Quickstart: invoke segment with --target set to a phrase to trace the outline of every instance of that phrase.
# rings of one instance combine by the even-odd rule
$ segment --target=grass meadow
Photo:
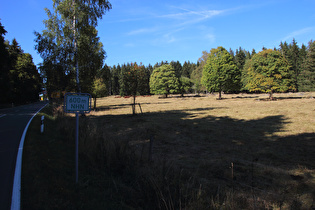
[[[217,100],[217,95],[188,95],[181,97],[174,95],[168,98],[160,98],[156,96],[140,96],[136,98],[136,115],[132,115],[132,98],[113,96],[97,99],[97,109],[80,117],[79,170],[79,184],[75,184],[74,157],[74,137],[75,121],[74,114],[63,114],[62,107],[52,103],[34,118],[26,138],[23,157],[22,186],[22,205],[23,209],[193,209],[310,209],[315,207],[315,93],[287,93],[273,95],[277,99],[269,102],[267,94],[223,94],[223,100]],[[40,115],[45,115],[45,134],[39,134]]]

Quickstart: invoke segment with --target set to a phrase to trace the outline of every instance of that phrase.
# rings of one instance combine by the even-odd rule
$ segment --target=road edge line
[[[30,124],[32,120],[43,108],[47,106],[48,102],[47,104],[38,110],[31,118],[25,128],[22,135],[19,146],[18,151],[14,176],[13,189],[12,193],[11,206],[11,210],[20,210],[20,206],[21,188],[21,178],[22,162],[22,158],[24,142],[27,131]]]

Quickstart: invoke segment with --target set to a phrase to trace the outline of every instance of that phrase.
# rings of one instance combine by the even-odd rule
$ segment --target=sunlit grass
[[[161,99],[157,96],[145,97],[141,96],[137,97],[136,102],[141,104],[142,111],[145,113],[152,113],[176,110],[177,111],[182,111],[189,114],[188,118],[202,118],[208,116],[219,117],[223,117],[227,116],[234,119],[245,120],[252,120],[275,115],[283,115],[287,123],[283,127],[281,132],[278,132],[277,135],[292,135],[310,132],[314,132],[315,128],[315,116],[314,112],[315,108],[315,104],[313,98],[315,97],[315,93],[288,93],[286,94],[273,94],[277,101],[263,101],[268,98],[268,94],[229,94],[223,95],[223,100],[217,100],[217,95],[204,95],[201,97],[192,97],[192,96],[181,98],[175,96],[168,98]],[[113,96],[100,99],[97,100],[97,106],[100,111],[90,113],[90,115],[96,116],[109,115],[123,115],[131,113],[131,107],[132,99],[130,98],[116,97]],[[139,105],[137,108],[138,113],[140,113]]]

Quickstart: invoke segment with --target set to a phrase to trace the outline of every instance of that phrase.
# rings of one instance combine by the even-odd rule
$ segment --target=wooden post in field
[[[152,136],[154,135],[150,136],[150,140],[149,155],[149,160],[151,163],[152,159],[152,154],[153,146],[154,136]]]
[[[231,162],[231,174],[232,182],[234,179],[234,164],[235,163]]]

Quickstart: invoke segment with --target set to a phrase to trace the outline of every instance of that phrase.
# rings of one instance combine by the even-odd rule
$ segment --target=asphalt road
[[[18,149],[22,134],[28,122],[35,113],[46,104],[43,102],[39,102],[37,103],[12,108],[8,109],[0,109],[0,209],[5,210],[10,209],[11,203],[12,191],[16,160],[17,156]]]

